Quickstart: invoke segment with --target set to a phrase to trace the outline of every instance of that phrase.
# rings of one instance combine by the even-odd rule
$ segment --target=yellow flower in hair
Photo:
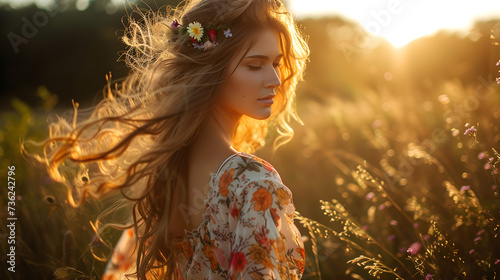
[[[195,39],[199,41],[202,38],[203,34],[203,28],[200,23],[196,22],[192,22],[194,23],[189,23],[188,29],[187,30],[190,36]]]

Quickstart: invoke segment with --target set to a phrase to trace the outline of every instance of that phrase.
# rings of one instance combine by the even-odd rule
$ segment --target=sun
[[[373,35],[383,37],[396,47],[401,47],[420,37],[432,34],[439,30],[445,29],[456,31],[466,32],[477,19],[497,18],[500,13],[500,1],[492,1],[480,0],[461,2],[446,0],[437,1],[425,0],[414,1],[408,0],[381,0],[363,1],[359,0],[345,1],[317,0],[290,0],[286,2],[291,12],[298,18],[332,16],[341,16],[349,20],[357,22]],[[449,12],[453,6],[453,13]]]

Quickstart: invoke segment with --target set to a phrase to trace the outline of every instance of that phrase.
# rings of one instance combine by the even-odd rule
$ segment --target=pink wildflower
[[[461,191],[463,191],[470,190],[470,186],[468,184],[467,186],[463,186],[461,187]]]
[[[473,126],[469,128],[464,132],[464,135],[474,135],[477,131],[475,127]]]
[[[178,21],[176,20],[174,20],[171,25],[172,28],[176,28],[180,25]]]
[[[419,250],[420,250],[422,245],[418,242],[414,242],[414,244],[413,242],[407,250],[407,253],[412,254],[410,255],[414,255],[417,254]]]
[[[432,280],[434,276],[435,275],[429,274],[426,275],[426,280]]]
[[[478,159],[482,159],[486,158],[486,155],[482,152],[478,154]]]
[[[370,200],[376,195],[372,192],[371,192],[367,194],[365,198],[365,199],[369,201]]]

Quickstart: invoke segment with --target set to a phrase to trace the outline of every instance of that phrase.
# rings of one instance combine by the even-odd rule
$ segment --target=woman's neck
[[[190,148],[190,154],[189,161],[200,161],[205,162],[208,164],[213,161],[219,163],[230,155],[234,153],[234,150],[232,149],[233,137],[239,118],[235,116],[230,116],[219,113],[215,113],[207,118],[203,125],[200,128],[195,139]]]

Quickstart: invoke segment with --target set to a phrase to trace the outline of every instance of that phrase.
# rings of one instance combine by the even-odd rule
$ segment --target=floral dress
[[[220,167],[216,174],[212,174],[209,193],[205,199],[205,211],[202,222],[198,228],[191,231],[185,230],[184,236],[179,236],[175,241],[176,246],[182,253],[176,271],[184,280],[199,279],[215,280],[224,279],[301,279],[305,266],[305,254],[302,238],[293,220],[294,206],[291,191],[283,184],[277,171],[267,162],[253,155],[238,152],[226,159]],[[134,272],[134,257],[130,255],[134,247],[134,233],[132,229],[124,232],[116,246],[103,276],[102,280],[125,279],[125,274]]]

